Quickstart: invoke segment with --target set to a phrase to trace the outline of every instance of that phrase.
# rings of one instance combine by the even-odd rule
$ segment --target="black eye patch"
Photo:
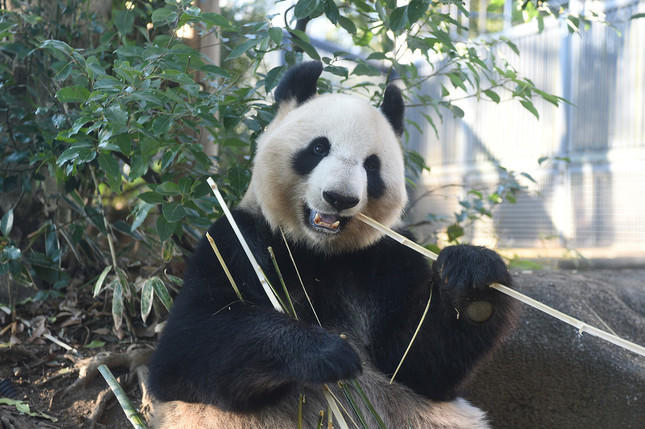
[[[367,174],[367,185],[368,197],[378,199],[385,193],[385,185],[380,173],[381,167],[381,163],[379,157],[374,154],[366,158],[363,164]]]
[[[302,175],[307,175],[315,168],[322,159],[328,155],[331,147],[329,140],[325,137],[317,137],[311,141],[307,147],[300,150],[294,154],[292,161],[292,165],[297,174]]]

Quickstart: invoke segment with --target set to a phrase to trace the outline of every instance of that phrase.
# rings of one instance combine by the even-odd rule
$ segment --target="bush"
[[[391,0],[349,2],[340,6],[334,0],[301,0],[287,12],[286,28],[274,27],[263,12],[240,23],[233,10],[206,14],[188,1],[115,1],[110,19],[100,14],[89,0],[57,0],[43,7],[40,2],[13,2],[0,19],[0,114],[4,118],[0,138],[1,175],[0,274],[10,281],[38,286],[37,300],[60,294],[71,285],[91,285],[96,296],[106,289],[112,293],[112,310],[118,331],[124,319],[140,314],[144,322],[153,308],[170,307],[172,301],[168,290],[181,282],[172,275],[181,273],[181,255],[189,254],[204,229],[220,215],[205,179],[213,176],[232,206],[240,200],[249,182],[254,140],[274,115],[269,95],[288,66],[302,61],[304,55],[324,61],[326,71],[335,79],[322,82],[321,91],[362,90],[378,103],[387,79],[396,76],[411,90],[429,78],[444,76],[451,82],[440,100],[418,95],[413,104],[434,107],[436,116],[425,115],[430,124],[447,111],[460,116],[464,113],[445,97],[457,89],[500,102],[499,90],[505,88],[529,110],[534,111],[531,99],[536,93],[557,104],[559,99],[541,92],[509,66],[492,55],[495,41],[471,43],[457,35],[466,29],[435,1],[413,0],[403,7]],[[358,57],[339,51],[323,57],[303,30],[310,19],[319,17],[343,29],[364,55]],[[176,30],[188,24],[201,36],[214,31],[222,42],[223,66],[216,65],[193,48],[194,41],[178,39]],[[432,76],[420,76],[416,66],[403,58],[410,53],[421,53],[429,63],[443,60]],[[420,155],[407,151],[406,162],[411,173],[418,176],[427,166]],[[266,69],[266,56],[274,51],[282,54],[286,64]],[[217,155],[209,155],[204,141],[217,145]],[[462,3],[455,4],[467,15]]]

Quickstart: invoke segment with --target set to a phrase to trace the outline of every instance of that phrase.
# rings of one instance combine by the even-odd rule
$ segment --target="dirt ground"
[[[119,405],[109,398],[109,389],[103,377],[91,371],[85,376],[87,358],[96,357],[108,362],[136,407],[142,407],[142,386],[137,379],[145,376],[145,362],[154,345],[155,338],[118,338],[112,331],[112,318],[106,303],[92,299],[89,291],[77,291],[63,299],[19,306],[17,322],[0,310],[0,396],[13,396],[23,407],[28,404],[30,415],[15,405],[0,404],[0,428],[124,428],[131,427]],[[645,358],[585,334],[580,335],[575,328],[520,304],[523,309],[516,328],[492,359],[484,364],[477,375],[466,387],[465,396],[488,412],[495,428],[574,428],[645,427]],[[645,344],[645,268],[624,269],[527,271],[514,273],[516,286],[522,292],[594,326],[615,331],[617,335],[640,344]],[[67,350],[47,339],[46,333],[74,348]],[[100,348],[87,348],[94,341],[105,342]],[[140,411],[145,417],[149,411],[145,405]]]

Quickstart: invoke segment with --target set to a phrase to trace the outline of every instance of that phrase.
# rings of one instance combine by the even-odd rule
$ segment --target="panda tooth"
[[[319,224],[322,222],[320,217],[319,213],[316,213],[314,220],[314,223]]]
[[[341,222],[337,220],[336,222],[335,220],[335,222],[331,224],[331,226],[333,229],[337,229],[340,223]]]

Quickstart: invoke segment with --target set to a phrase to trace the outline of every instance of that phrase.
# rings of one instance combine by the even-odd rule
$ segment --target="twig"
[[[400,361],[390,380],[390,384],[392,384],[405,359],[406,359],[407,355],[415,340],[426,317],[430,307],[432,296],[433,289],[431,287],[430,291],[430,295],[427,302],[426,306],[419,323]]]
[[[339,408],[338,407],[337,400],[327,385],[323,385],[323,392],[326,398],[330,408],[333,415],[336,419],[341,429],[350,429],[346,422]],[[352,422],[356,427],[356,425],[352,420]]]
[[[496,283],[489,286],[495,289],[518,300],[577,328],[580,334],[585,332],[631,351],[645,357],[645,347],[636,344],[589,325],[579,320],[558,311],[534,299],[520,293],[506,286]],[[412,241],[374,220],[362,214],[357,214],[358,219],[371,226],[400,243],[412,249],[433,260],[437,260],[437,255],[429,250]]]
[[[310,297],[306,289],[303,281],[300,274],[294,258],[289,245],[281,227],[280,232],[293,265],[302,288],[306,298],[315,317],[320,327],[322,327],[320,320],[316,312]]]
[[[210,176],[207,181],[225,214],[229,222],[248,258],[251,263],[266,294],[275,309],[280,312],[284,312],[284,311],[273,292],[269,283],[266,277],[247,244],[242,234],[227,205],[218,189],[217,185]]]

